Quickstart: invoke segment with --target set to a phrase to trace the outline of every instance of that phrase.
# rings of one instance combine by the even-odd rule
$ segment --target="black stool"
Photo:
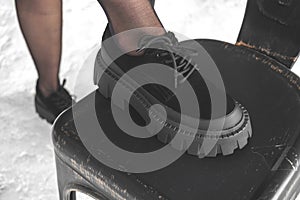
[[[281,32],[282,25],[273,18],[258,9],[268,1],[258,0],[250,0],[248,6],[244,22],[237,45],[211,40],[199,40],[200,44],[207,50],[217,64],[223,78],[227,91],[240,102],[247,107],[252,118],[253,136],[246,147],[230,156],[200,159],[186,154],[168,167],[151,173],[135,174],[124,173],[110,168],[97,161],[85,148],[77,134],[74,121],[86,121],[92,110],[96,108],[99,117],[105,115],[103,123],[110,127],[111,139],[124,148],[135,146],[141,149],[146,149],[150,146],[160,146],[159,141],[154,138],[150,138],[147,143],[125,140],[125,136],[119,135],[119,129],[111,119],[110,102],[95,91],[86,97],[60,116],[56,121],[53,131],[53,138],[56,160],[59,191],[61,200],[75,200],[75,192],[79,191],[98,199],[169,199],[173,200],[194,199],[224,200],[277,199],[295,199],[300,189],[299,157],[300,151],[300,79],[288,69],[295,62],[299,49],[298,43],[299,38],[293,37],[288,37]],[[262,36],[257,39],[253,30],[258,30],[259,34],[267,33],[272,28],[273,33],[268,35],[276,38],[280,36],[294,45],[278,40],[273,40],[267,37],[261,41]],[[275,22],[272,26],[265,30],[253,23],[252,19],[270,20],[267,24]],[[285,25],[291,30],[299,34],[298,25],[293,23]],[[96,106],[92,103],[96,99]]]

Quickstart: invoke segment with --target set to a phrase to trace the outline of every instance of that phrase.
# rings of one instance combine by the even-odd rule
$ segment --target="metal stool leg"
[[[76,183],[73,176],[69,173],[74,173],[70,168],[69,166],[68,166],[62,161],[58,158],[56,156],[56,162],[57,176],[59,195],[59,199],[62,200],[76,200],[76,192],[71,190],[71,185],[73,185]]]

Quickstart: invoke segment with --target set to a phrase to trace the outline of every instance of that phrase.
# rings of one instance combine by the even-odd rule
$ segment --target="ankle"
[[[135,51],[139,48],[138,44],[141,38],[146,35],[157,36],[164,35],[166,32],[164,28],[163,27],[151,28],[144,28],[146,29],[141,28],[140,30],[136,31],[128,32],[128,34],[126,33],[123,34],[122,32],[115,32],[111,26],[110,28],[112,36],[115,36],[115,41],[119,48],[128,54],[134,56],[138,56],[144,53],[141,53],[143,52],[138,53]]]
[[[58,85],[58,81],[56,84],[52,83],[50,84],[44,83],[39,81],[38,86],[38,88],[44,97],[48,97],[49,96],[53,93],[57,91],[59,86]]]

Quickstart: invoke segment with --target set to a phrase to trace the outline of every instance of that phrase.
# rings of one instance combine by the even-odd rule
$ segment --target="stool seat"
[[[218,67],[223,79],[227,92],[248,109],[252,121],[253,135],[248,144],[244,149],[236,151],[233,155],[202,159],[186,154],[167,167],[150,173],[130,174],[112,169],[99,162],[87,151],[79,137],[73,120],[83,121],[87,126],[89,116],[95,108],[97,112],[97,116],[102,118],[103,126],[109,130],[109,139],[122,148],[134,151],[142,151],[146,152],[154,148],[159,148],[163,146],[155,137],[144,139],[134,139],[121,132],[113,120],[109,101],[96,91],[90,94],[64,113],[56,120],[53,130],[53,140],[55,151],[59,187],[61,199],[74,199],[74,190],[89,194],[97,199],[165,199],[178,200],[187,199],[191,200],[206,199],[214,200],[287,199],[295,198],[300,188],[299,158],[300,150],[300,79],[286,67],[274,59],[247,47],[234,45],[224,42],[209,40],[197,40],[208,51]]]

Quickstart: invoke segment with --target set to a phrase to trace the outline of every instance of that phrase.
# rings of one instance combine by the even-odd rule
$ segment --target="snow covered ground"
[[[38,200],[43,199],[58,200],[54,158],[51,140],[51,126],[38,118],[34,111],[33,102],[35,83],[37,76],[30,56],[27,50],[17,22],[13,0],[0,0],[0,200]],[[91,79],[92,66],[89,62],[94,55],[95,50],[99,47],[99,42],[106,23],[106,18],[96,0],[64,0],[64,32],[63,55],[61,71],[61,77],[68,77],[67,87],[80,98],[94,89]],[[183,34],[191,38],[211,38],[235,43],[244,13],[246,0],[187,0],[183,1],[165,0],[157,0],[156,8],[159,15],[166,28]],[[74,87],[79,73],[91,78],[83,81],[81,75],[75,91]],[[294,68],[295,72],[300,75],[299,61]]]

